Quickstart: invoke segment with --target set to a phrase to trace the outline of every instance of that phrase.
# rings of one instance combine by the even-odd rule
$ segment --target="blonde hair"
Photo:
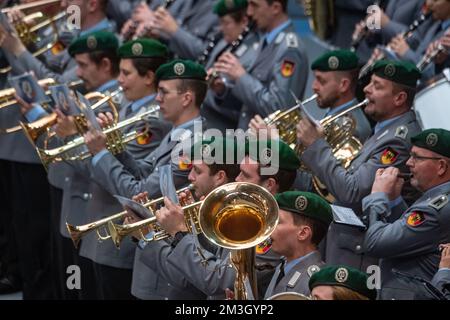
[[[369,298],[351,289],[345,287],[339,286],[332,286],[334,300],[369,300]]]

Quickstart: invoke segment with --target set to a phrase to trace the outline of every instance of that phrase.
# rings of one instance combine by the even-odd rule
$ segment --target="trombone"
[[[110,235],[102,236],[99,231],[100,228],[106,226],[107,224],[116,220],[123,219],[127,214],[126,210],[119,213],[113,215],[94,222],[79,226],[75,226],[70,224],[66,222],[66,226],[70,236],[74,244],[75,248],[77,248],[81,238],[92,231],[96,230],[99,240],[106,240],[112,237]],[[154,200],[148,201],[142,205],[150,210],[154,210],[163,203],[165,197],[161,197]],[[188,191],[193,189],[193,184],[186,187],[178,190],[177,189],[177,194]]]
[[[214,190],[203,200],[183,207],[183,211],[185,218],[186,226],[191,233],[203,233],[206,238],[217,246],[231,250],[231,261],[237,271],[235,286],[235,299],[247,299],[251,295],[246,284],[250,284],[253,294],[257,292],[256,287],[254,262],[255,252],[254,247],[269,237],[278,223],[278,206],[274,197],[264,188],[258,185],[250,183],[234,182],[219,187]],[[158,225],[156,217],[152,217],[136,223],[125,225],[108,224],[111,236],[115,244],[119,246],[124,237],[146,226],[150,226],[158,230],[151,239],[143,239],[149,242],[168,238],[169,234]]]

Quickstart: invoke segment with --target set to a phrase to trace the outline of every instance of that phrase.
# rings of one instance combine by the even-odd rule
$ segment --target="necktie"
[[[282,279],[283,277],[284,279],[285,274],[284,270],[285,262],[283,261],[280,267],[280,271],[276,281],[276,285],[278,285],[278,284]]]
[[[267,40],[266,37],[263,41],[261,49],[262,52],[267,46]]]

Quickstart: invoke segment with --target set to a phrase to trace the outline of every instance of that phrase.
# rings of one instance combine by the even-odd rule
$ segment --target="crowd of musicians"
[[[0,294],[21,291],[24,299],[145,299],[273,299],[290,293],[300,298],[345,300],[444,299],[450,296],[450,131],[445,128],[422,128],[415,116],[414,100],[419,87],[440,74],[450,63],[450,0],[400,0],[378,1],[381,25],[376,31],[367,27],[365,11],[374,1],[335,1],[338,26],[329,41],[336,47],[308,60],[304,40],[295,31],[286,0],[187,0],[169,1],[61,0],[51,14],[62,12],[74,4],[79,10],[79,27],[66,19],[56,20],[58,41],[42,54],[33,54],[40,43],[26,44],[14,28],[29,11],[15,7],[15,1],[2,1],[10,25],[0,24],[0,57],[4,66],[0,83],[8,90],[8,78],[30,72],[37,78],[74,86],[88,97],[100,96],[100,102],[91,101],[97,122],[64,112],[64,106],[29,103],[16,94],[12,105],[0,105]],[[132,199],[153,211],[152,223],[137,211],[122,206],[116,196]],[[170,172],[178,199],[163,196],[161,177]],[[250,253],[252,268],[245,273],[236,265],[236,252]],[[314,100],[324,116],[320,122],[310,118],[308,100]],[[245,246],[244,234],[269,232],[262,237],[253,237],[241,252],[231,242]],[[338,216],[349,208],[355,213],[361,225]],[[263,216],[259,230],[252,230],[251,215]],[[313,74],[313,97],[306,96],[308,75]],[[52,26],[38,31],[41,40],[50,37]],[[352,20],[345,15],[362,11],[364,15]],[[50,15],[50,5],[37,8]],[[194,136],[199,130],[215,134]],[[192,204],[196,201],[204,201],[201,208]],[[219,215],[217,207],[224,207],[223,217]]]

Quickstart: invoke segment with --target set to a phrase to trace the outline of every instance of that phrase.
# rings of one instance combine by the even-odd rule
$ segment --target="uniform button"
[[[357,245],[356,248],[357,251],[360,251],[361,249],[361,245]]]
[[[70,180],[70,178],[69,177],[65,177],[65,182],[69,182]]]
[[[167,297],[165,297],[164,300],[169,300],[169,298]]]
[[[152,160],[153,162],[156,158],[157,157],[152,157],[151,161]]]
[[[88,200],[90,198],[90,194],[86,193],[83,194],[83,199],[86,200]]]
[[[246,118],[245,117],[247,116],[245,112],[243,112],[242,115],[242,117]]]
[[[160,168],[156,168],[155,171],[158,172],[159,170],[158,169]]]

